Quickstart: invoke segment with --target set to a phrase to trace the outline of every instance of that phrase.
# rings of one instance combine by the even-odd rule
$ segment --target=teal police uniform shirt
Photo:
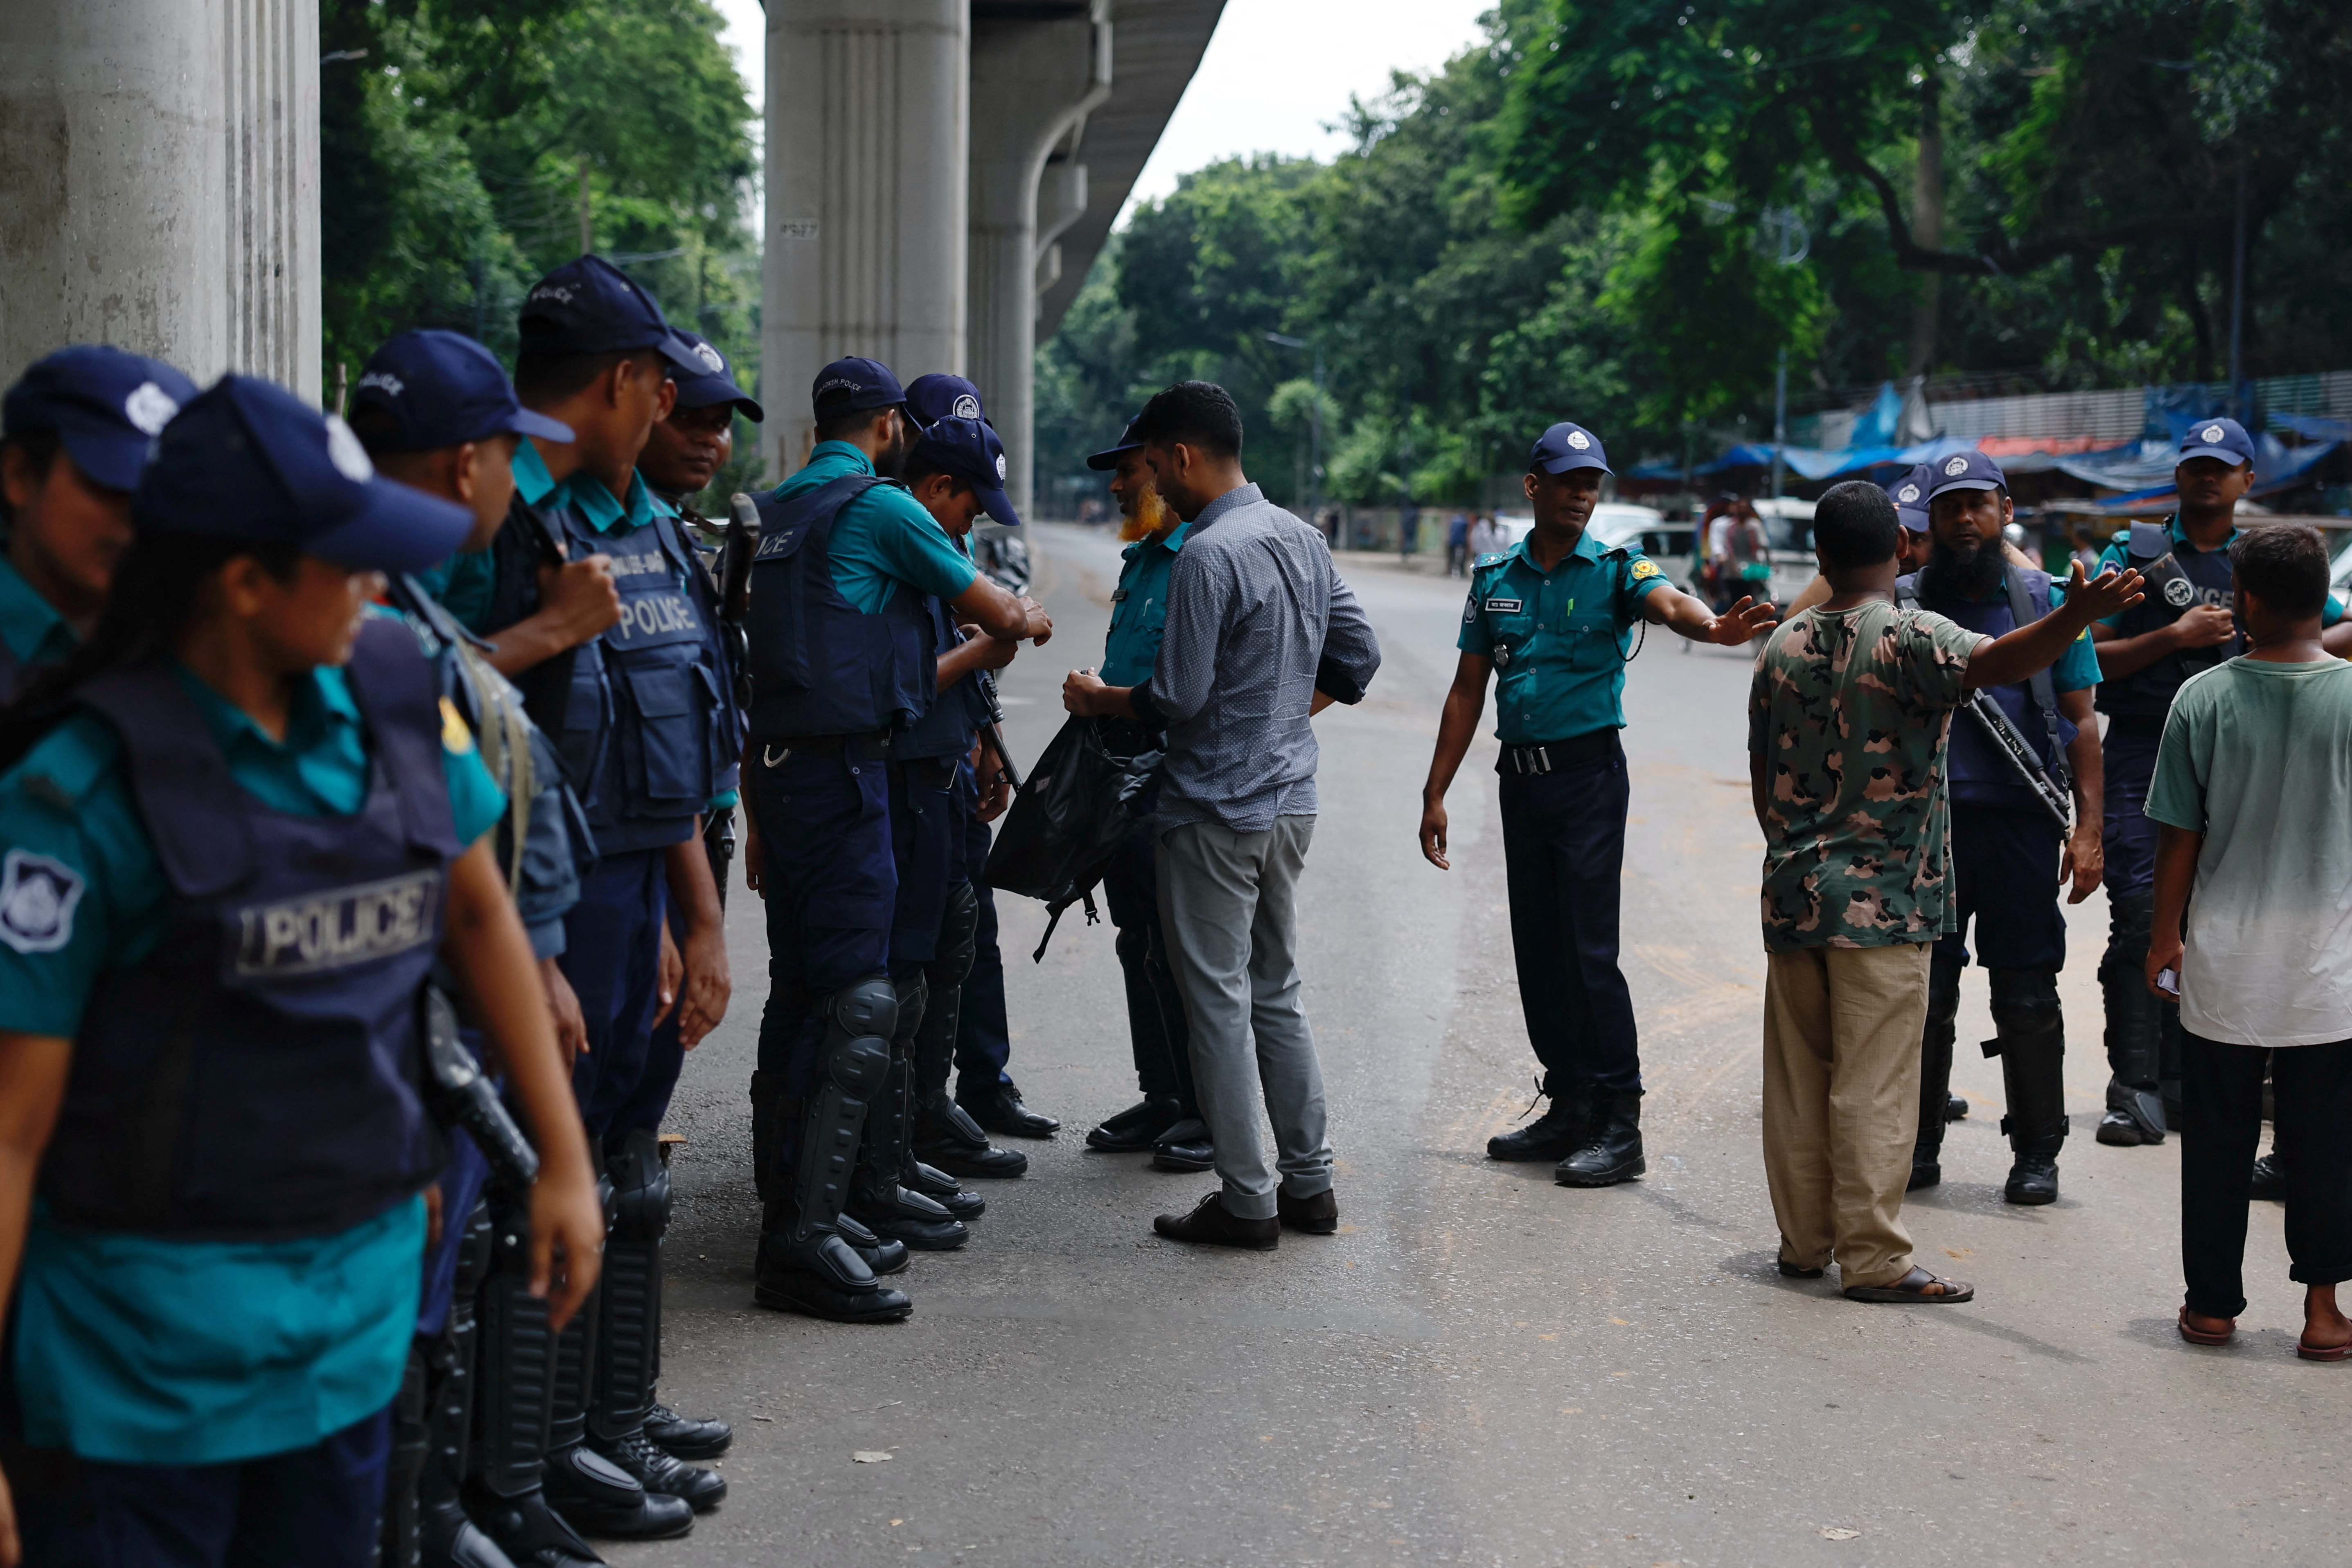
[[[1100,679],[1107,686],[1127,688],[1143,683],[1152,675],[1166,624],[1168,579],[1191,525],[1181,523],[1166,534],[1132,542],[1123,552],[1124,562],[1115,594]]]
[[[2119,571],[2129,567],[2127,528],[2116,535],[2100,556],[2098,570],[2102,573],[2111,569]],[[2199,554],[2196,545],[2190,543],[2177,514],[2167,519],[2165,526],[2171,550],[2177,553]],[[2332,627],[2346,617],[2346,607],[2330,593],[2323,607],[2322,628]],[[2240,535],[2235,527],[2218,549],[2225,552]],[[2099,624],[2112,629],[2120,625],[2120,616],[2104,618]]]
[[[0,559],[0,641],[4,641],[22,669],[35,665],[64,661],[79,646],[79,637],[55,609],[5,559]]]
[[[1497,737],[1508,746],[1554,742],[1608,728],[1623,728],[1624,667],[1641,600],[1666,582],[1661,568],[1633,549],[1603,550],[1588,529],[1549,574],[1540,570],[1528,553],[1528,541],[1475,563],[1457,648],[1493,660],[1497,680]]]
[[[978,576],[976,567],[910,492],[898,486],[876,486],[842,509],[834,521],[828,551],[835,586],[851,606],[861,614],[880,614],[900,583],[943,600],[953,600],[970,588]],[[856,447],[842,441],[817,443],[807,464],[775,489],[776,500],[787,500],[848,475],[874,473],[870,461]]]
[[[189,1242],[59,1226],[36,1203],[19,1283],[15,1370],[27,1441],[95,1460],[149,1465],[213,1465],[307,1447],[385,1406],[398,1387],[414,1330],[425,1221],[421,1197],[332,1236],[264,1243]],[[137,963],[166,932],[170,896],[112,728],[86,713],[63,721],[0,780],[0,843],[62,863],[81,881],[63,942],[31,952],[0,942],[0,1030],[71,1037],[88,997],[110,967]],[[299,816],[351,816],[363,805],[370,764],[363,724],[341,669],[321,668],[299,683],[283,743],[184,668],[177,673],[240,785],[268,809]],[[497,823],[506,805],[461,722],[444,725],[444,766],[457,836],[469,844]]]

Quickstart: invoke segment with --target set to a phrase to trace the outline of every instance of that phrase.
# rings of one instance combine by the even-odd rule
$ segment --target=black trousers
[[[1642,1091],[1634,1009],[1618,961],[1621,880],[1629,795],[1626,762],[1613,729],[1579,749],[1595,752],[1537,776],[1501,772],[1499,799],[1516,964],[1527,1028],[1550,1093],[1638,1094]]]
[[[2284,1232],[2294,1281],[2329,1285],[2352,1278],[2352,1041],[2276,1049],[2219,1043],[2182,1031],[2181,1240],[2188,1310],[2203,1315],[2233,1318],[2245,1309],[2242,1271],[2252,1168],[2259,1145],[2263,1083],[2266,1061],[2273,1077],[2275,1126],[2296,1157],[2289,1163]]]

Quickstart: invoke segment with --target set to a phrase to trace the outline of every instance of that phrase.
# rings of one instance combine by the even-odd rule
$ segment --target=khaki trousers
[[[1846,1288],[1888,1286],[1912,1268],[1911,1240],[1899,1217],[1916,1139],[1931,945],[1907,942],[1874,948],[1818,947],[1769,954],[1765,1008],[1762,1121],[1764,1163],[1780,1236],[1782,1261],[1807,1269],[1837,1261]]]

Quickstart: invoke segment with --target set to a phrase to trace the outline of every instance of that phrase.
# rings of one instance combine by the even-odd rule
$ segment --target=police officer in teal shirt
[[[436,954],[464,985],[506,1066],[543,1161],[530,1203],[544,1290],[551,1251],[568,1261],[550,1308],[560,1322],[593,1287],[604,1222],[530,948],[486,840],[505,805],[405,624],[364,611],[383,572],[446,554],[471,523],[465,510],[377,479],[351,431],[272,384],[233,375],[192,402],[166,429],[132,502],[137,534],[90,638],[68,662],[36,677],[0,731],[0,1289],[14,1296],[8,1460],[30,1561],[112,1565],[297,1561],[362,1568],[372,1559],[386,1458],[385,1419],[415,1324],[425,1221],[420,1194],[439,1171],[441,1145],[416,1092],[418,995]]]
[[[1122,967],[1133,1058],[1143,1099],[1089,1131],[1088,1146],[1113,1153],[1152,1150],[1154,1166],[1183,1173],[1213,1168],[1213,1142],[1200,1113],[1189,1055],[1189,1031],[1158,910],[1153,842],[1147,809],[1146,821],[1114,858],[1103,878],[1109,916],[1118,932],[1116,950]],[[1128,543],[1116,589],[1100,677],[1106,685],[1129,687],[1144,683],[1153,672],[1165,628],[1168,580],[1190,528],[1160,498],[1131,424],[1118,444],[1088,458],[1089,468],[1111,473],[1110,489],[1121,510]],[[1134,745],[1151,743],[1127,721],[1102,721]]]
[[[36,362],[9,390],[0,409],[0,525],[6,527],[5,556],[0,559],[0,701],[5,701],[31,667],[62,661],[94,625],[104,602],[115,563],[131,539],[131,496],[153,438],[196,389],[183,374],[163,363],[110,347],[83,345],[58,350]]]
[[[1558,423],[1534,445],[1523,487],[1536,519],[1530,534],[1508,551],[1476,563],[1457,647],[1461,654],[1424,791],[1420,838],[1424,857],[1447,869],[1444,795],[1470,746],[1491,673],[1496,678],[1501,809],[1515,952],[1525,1016],[1550,1107],[1529,1127],[1489,1141],[1490,1158],[1555,1161],[1559,1184],[1596,1187],[1638,1176],[1646,1169],[1638,1126],[1642,1090],[1633,1007],[1618,963],[1620,881],[1628,798],[1622,697],[1636,620],[1665,626],[1691,640],[1737,647],[1775,623],[1772,606],[1743,598],[1720,616],[1667,584],[1661,569],[1632,547],[1602,548],[1585,529],[1609,470],[1601,440],[1580,425]]]

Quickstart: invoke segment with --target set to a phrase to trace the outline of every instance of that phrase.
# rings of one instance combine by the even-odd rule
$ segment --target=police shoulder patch
[[[454,702],[447,695],[440,698],[440,710],[442,721],[442,742],[445,751],[452,755],[462,756],[474,751],[476,744],[474,734]]]
[[[22,954],[58,951],[71,940],[75,910],[86,886],[80,873],[60,861],[20,848],[8,850],[0,867],[0,941]]]
[[[1633,580],[1638,582],[1662,575],[1661,570],[1655,563],[1646,558],[1633,561],[1630,570],[1630,575]]]

